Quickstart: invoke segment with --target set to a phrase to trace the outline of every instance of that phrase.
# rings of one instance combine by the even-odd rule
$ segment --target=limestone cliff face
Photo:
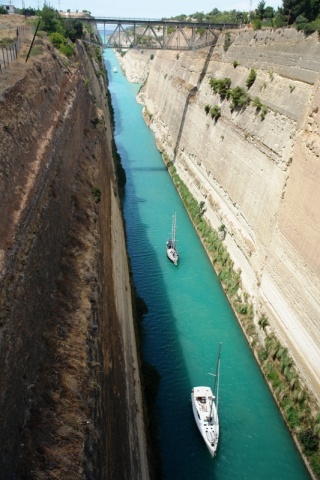
[[[131,289],[123,225],[112,150],[112,131],[105,86],[101,76],[96,74],[95,63],[82,44],[77,45],[76,59],[69,61],[57,52],[44,40],[37,40],[44,53],[10,66],[10,88],[1,89],[0,140],[0,390],[0,478],[65,478],[78,480],[82,478],[113,479],[116,471],[120,478],[149,478],[142,417],[139,371],[133,325]]]
[[[250,294],[259,314],[264,313],[289,349],[315,394],[320,398],[320,259],[320,199],[319,195],[320,167],[319,161],[320,147],[319,133],[320,119],[320,46],[317,37],[306,38],[295,30],[286,30],[232,33],[232,44],[225,53],[223,34],[216,46],[210,50],[180,53],[159,51],[150,63],[149,75],[139,97],[145,106],[145,118],[154,132],[159,149],[174,161],[177,171],[199,202],[205,201],[207,218],[216,229],[222,222],[227,228],[226,244],[237,268],[241,268],[243,288]],[[256,70],[256,79],[249,91],[251,99],[258,97],[268,110],[264,120],[252,103],[244,109],[231,110],[229,101],[214,93],[209,84],[210,78],[231,78],[231,88],[239,86],[247,90],[246,81],[252,68]],[[221,107],[221,117],[216,121],[205,113],[205,105]],[[130,51],[123,59],[128,69],[127,56],[138,54]]]
[[[127,78],[130,82],[143,84],[146,80],[148,76],[150,68],[150,63],[154,57],[155,52],[150,50],[143,51],[138,50],[133,55],[131,51],[129,55],[127,55],[125,61],[122,61],[122,56],[116,52],[116,54]]]

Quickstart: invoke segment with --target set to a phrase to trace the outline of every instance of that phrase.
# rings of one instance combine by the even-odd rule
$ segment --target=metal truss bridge
[[[91,17],[89,18],[77,18],[82,21],[103,25],[103,48],[131,49],[132,48],[138,49],[189,50],[194,50],[215,45],[219,35],[224,30],[235,29],[239,28],[239,24],[225,24],[198,22],[182,22],[173,20],[135,19],[123,19],[111,18]]]

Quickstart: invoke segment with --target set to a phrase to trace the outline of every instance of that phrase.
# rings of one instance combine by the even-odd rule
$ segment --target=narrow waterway
[[[136,101],[138,86],[128,83],[112,51],[107,49],[104,54],[109,77],[109,87],[115,114],[115,139],[127,177],[124,207],[128,246],[137,294],[145,300],[149,310],[144,319],[144,358],[158,369],[161,379],[157,402],[162,470],[162,478],[169,480],[208,479],[230,480],[237,479],[281,480],[286,479],[295,480],[308,479],[309,475],[277,408],[208,259],[156,148],[153,135],[142,119],[142,107]],[[220,426],[220,440],[216,457],[212,459],[194,422],[190,397],[192,387],[198,385],[213,385],[213,377],[209,375],[215,368],[219,342],[222,342],[219,408]],[[175,211],[177,215],[177,234],[180,265],[175,266],[166,258],[165,244],[171,229],[171,218]],[[113,72],[112,65],[117,65],[118,73]]]

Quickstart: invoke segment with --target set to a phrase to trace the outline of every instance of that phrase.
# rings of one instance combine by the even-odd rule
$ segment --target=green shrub
[[[267,115],[268,110],[267,106],[261,103],[259,97],[255,97],[252,103],[255,108],[256,106],[257,112],[260,112],[260,116],[261,120],[264,120],[266,113]]]
[[[261,120],[264,120],[266,113],[267,115],[268,109],[266,105],[262,105],[260,115]]]
[[[298,16],[295,21],[295,23],[296,25],[304,23],[302,24],[304,24],[308,23],[308,19],[302,15],[298,15]]]
[[[286,21],[281,14],[276,14],[273,20],[273,27],[277,28],[281,28],[282,27],[287,26],[287,22]]]
[[[235,59],[233,62],[233,67],[236,68],[239,64]]]
[[[244,89],[238,86],[228,92],[228,98],[231,98],[232,100],[231,106],[231,110],[236,109],[238,109],[246,107],[250,102],[250,97]]]
[[[246,81],[247,88],[250,89],[250,88],[253,84],[256,78],[256,71],[253,69],[251,69],[248,77]]]
[[[92,193],[95,199],[95,202],[98,203],[101,201],[101,191],[99,187],[95,186],[93,186],[92,189]]]
[[[267,377],[271,383],[273,387],[274,388],[275,388],[281,384],[281,380],[280,379],[277,371],[276,371],[272,366],[270,370],[267,374]]]
[[[260,111],[263,105],[260,100],[259,97],[255,97],[252,103],[255,108],[259,111]]]
[[[59,49],[61,45],[65,43],[66,42],[66,38],[60,33],[56,32],[50,34],[49,39],[50,41],[54,46],[55,47]]]
[[[14,43],[14,39],[9,37],[2,37],[4,38],[0,39],[0,46],[1,48],[5,48],[5,47]]]
[[[210,111],[211,117],[215,119],[215,120],[219,120],[218,119],[221,115],[221,108],[217,105],[216,105],[212,107]]]
[[[259,318],[259,319],[258,323],[260,327],[264,329],[265,327],[269,325],[269,322],[267,318],[263,315]]]
[[[301,442],[303,446],[304,452],[310,453],[311,452],[316,452],[318,449],[319,445],[319,441],[316,435],[314,435],[311,429],[312,428],[309,428],[300,433],[299,437]]]
[[[312,467],[313,472],[318,476],[315,478],[320,478],[320,461],[319,454],[317,454],[316,452],[308,458]]]
[[[204,108],[207,115],[209,113],[210,109],[210,105],[206,104]]]
[[[244,304],[245,305],[240,305],[237,310],[238,312],[239,313],[243,315],[246,315],[248,312],[248,305]]]
[[[226,78],[218,80],[218,79],[211,78],[210,83],[210,85],[214,92],[219,94],[222,99],[226,97],[231,84],[231,80],[230,78]]]
[[[296,25],[297,30],[303,30],[305,34],[309,35],[315,32],[320,32],[320,18],[319,18],[315,20],[315,21],[307,23],[300,23]]]
[[[95,55],[98,62],[100,64],[102,63],[102,59],[103,59],[102,55],[102,51],[100,47],[96,47],[94,51],[95,51]]]
[[[203,215],[203,214],[206,210],[205,205],[205,201],[200,201],[199,204],[199,215]]]
[[[54,32],[50,34],[49,38],[50,42],[54,45],[55,48],[59,49],[60,52],[68,57],[71,57],[74,53],[74,48],[73,44],[69,43],[68,42],[66,38],[61,33],[57,32]]]
[[[71,57],[74,53],[74,49],[73,45],[72,45],[68,43],[64,44],[61,44],[59,48],[59,51],[63,54],[68,57]]]
[[[232,42],[231,41],[231,33],[229,32],[228,31],[225,35],[223,49],[224,47],[224,51],[226,52],[230,46]]]
[[[259,30],[261,29],[262,25],[262,21],[259,19],[255,19],[253,22],[253,29],[254,31]]]

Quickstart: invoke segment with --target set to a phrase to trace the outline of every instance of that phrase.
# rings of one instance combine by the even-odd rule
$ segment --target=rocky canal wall
[[[88,53],[84,44],[77,44],[76,58],[69,61],[44,40],[37,39],[38,53],[27,62],[12,63],[8,87],[1,82],[0,149],[0,361],[0,463],[1,479],[18,478],[63,478],[68,479],[93,478],[117,478],[144,479],[149,477],[146,452],[138,363],[133,325],[132,294],[112,140],[112,128],[105,84],[94,49]]]

